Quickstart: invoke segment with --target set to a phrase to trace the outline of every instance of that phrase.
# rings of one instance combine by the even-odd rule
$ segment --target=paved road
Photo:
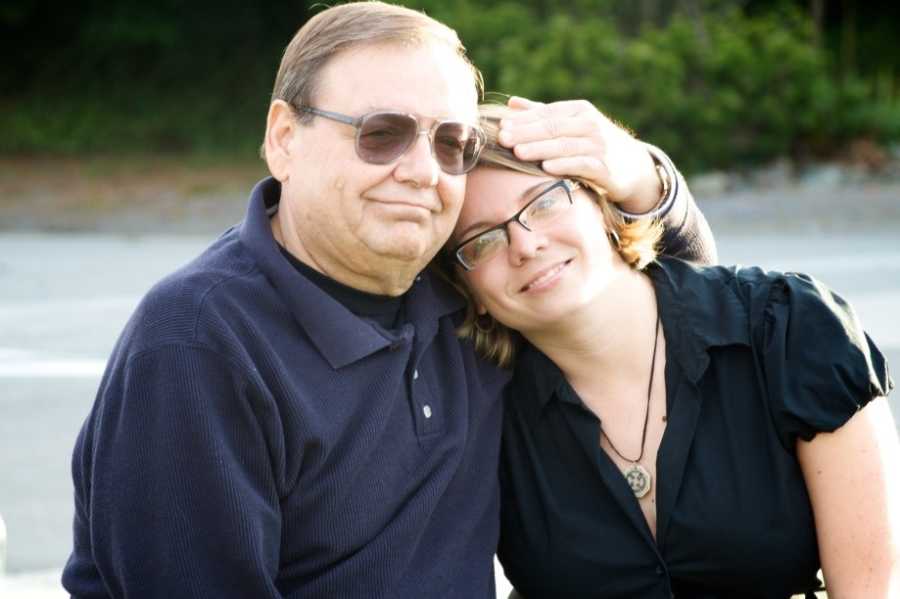
[[[89,410],[103,365],[116,336],[142,293],[158,278],[193,255],[208,242],[211,236],[120,236],[89,234],[28,234],[0,233],[0,478],[0,512],[6,520],[9,535],[8,570],[11,574],[61,568],[69,550],[72,509],[68,457],[80,424]],[[900,297],[900,228],[874,233],[823,233],[812,231],[754,235],[727,233],[718,236],[722,263],[758,264],[772,269],[810,272],[841,292],[855,305],[869,332],[884,350],[893,364],[900,364],[900,320],[893,316]],[[900,393],[895,393],[891,403],[900,421]]]

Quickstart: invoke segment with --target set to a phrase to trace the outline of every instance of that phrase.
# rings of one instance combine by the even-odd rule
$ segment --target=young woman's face
[[[469,271],[461,271],[477,302],[480,313],[486,311],[506,326],[525,332],[546,327],[587,305],[606,287],[618,268],[627,267],[608,242],[601,209],[586,190],[577,187],[570,193],[573,201],[570,205],[564,191],[557,187],[550,194],[562,193],[564,208],[550,220],[532,225],[530,231],[514,221],[506,225],[509,244]],[[478,168],[468,175],[464,205],[450,242],[451,248],[510,218],[530,202],[557,183],[559,179],[531,175],[504,169]],[[540,210],[544,200],[539,198],[535,204]]]

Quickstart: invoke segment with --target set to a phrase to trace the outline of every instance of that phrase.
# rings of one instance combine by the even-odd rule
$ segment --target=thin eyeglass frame
[[[577,181],[566,179],[560,179],[546,188],[536,195],[511,217],[504,221],[487,229],[469,237],[458,244],[453,251],[453,255],[458,264],[466,271],[471,271],[479,265],[469,266],[462,256],[461,251],[466,245],[485,235],[497,230],[503,230],[508,248],[510,241],[508,226],[514,222],[518,224],[527,231],[532,232],[534,230],[521,220],[521,216],[535,203],[550,192],[561,187],[566,191],[570,207],[574,202],[573,192],[581,187]]]

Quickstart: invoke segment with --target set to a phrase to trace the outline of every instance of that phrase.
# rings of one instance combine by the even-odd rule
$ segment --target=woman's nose
[[[510,262],[515,265],[520,265],[529,259],[533,258],[538,252],[546,246],[546,238],[542,233],[529,230],[517,222],[512,222],[507,227],[507,232],[509,240],[509,250],[508,250]]]

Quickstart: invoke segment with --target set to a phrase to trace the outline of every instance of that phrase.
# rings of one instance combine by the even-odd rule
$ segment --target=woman
[[[599,186],[605,161],[590,155],[590,109],[580,103],[581,116],[557,115],[551,128],[567,138],[572,156],[565,165],[542,162],[549,149],[533,142],[536,124],[549,118],[546,108],[520,101],[518,110],[486,108],[489,147],[468,179],[466,201],[442,266],[468,296],[470,311],[461,331],[487,355],[515,368],[506,403],[501,476],[503,487],[501,543],[498,552],[508,578],[524,598],[571,597],[785,598],[819,588],[816,572],[822,567],[831,597],[900,597],[900,517],[900,489],[897,433],[885,396],[893,386],[883,356],[863,332],[849,305],[808,276],[698,266],[655,256],[656,226],[627,222],[606,200],[613,190]],[[560,180],[562,171],[580,175]]]

